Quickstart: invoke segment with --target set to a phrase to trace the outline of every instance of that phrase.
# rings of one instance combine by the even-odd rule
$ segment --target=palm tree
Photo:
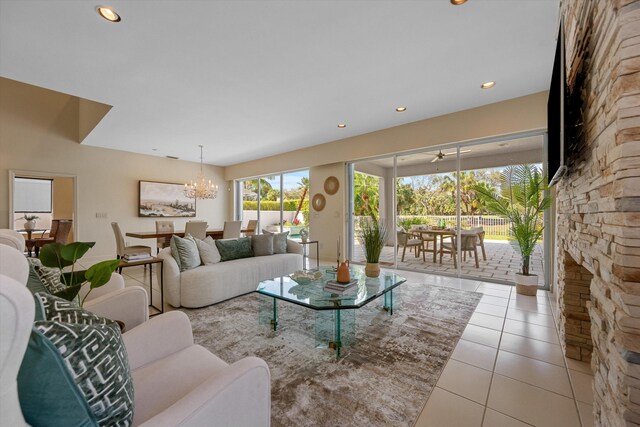
[[[373,220],[377,221],[379,210],[379,178],[365,173],[355,172],[354,175],[354,213],[358,216],[370,216]]]
[[[309,178],[307,177],[302,177],[300,181],[298,183],[298,190],[300,193],[300,198],[296,212],[293,218],[297,218],[298,215],[302,208],[306,196],[309,188]],[[309,224],[304,224],[307,225]]]

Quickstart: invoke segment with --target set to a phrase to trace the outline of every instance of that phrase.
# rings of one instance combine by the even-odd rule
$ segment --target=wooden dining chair
[[[155,224],[157,233],[166,233],[164,232],[173,233],[175,230],[174,225],[174,221],[164,220],[156,220]],[[171,237],[158,237],[157,240],[157,252],[166,247],[170,246]]]
[[[240,237],[241,230],[241,226],[242,222],[240,221],[225,221],[223,231],[223,239],[236,238]]]
[[[483,260],[485,261],[487,260],[485,247],[484,244],[485,232],[483,228],[484,227],[475,227],[473,228],[469,231],[475,233],[477,237],[476,240],[476,246],[480,247],[483,256]]]
[[[413,234],[407,233],[403,229],[399,228],[397,231],[397,253],[402,245],[403,251],[401,261],[404,262],[404,260],[407,248],[413,249],[415,253],[415,257],[419,257],[421,251],[423,247],[423,240],[419,237]],[[426,261],[424,252],[422,251],[423,261]]]
[[[202,240],[206,239],[206,231],[208,225],[206,221],[187,221],[185,228],[185,237],[188,233],[193,237]]]
[[[34,239],[35,243],[35,254],[38,258],[40,248],[50,243],[57,243],[66,244],[72,227],[73,221],[71,220],[52,220],[52,226],[51,231],[48,237],[44,238],[40,238]]]

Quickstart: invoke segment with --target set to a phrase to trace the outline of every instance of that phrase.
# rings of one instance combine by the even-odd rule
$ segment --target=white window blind
[[[50,213],[52,210],[52,180],[48,179],[44,179],[24,178],[16,177],[14,181],[14,212],[31,212]]]

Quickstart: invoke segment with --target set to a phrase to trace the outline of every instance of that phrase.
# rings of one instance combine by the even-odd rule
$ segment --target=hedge
[[[260,207],[262,211],[280,211],[280,201],[260,201]],[[283,205],[283,211],[296,211],[300,200],[284,200]],[[257,210],[258,201],[243,201],[243,210]],[[303,211],[308,210],[309,206],[309,201],[305,199],[301,210]]]

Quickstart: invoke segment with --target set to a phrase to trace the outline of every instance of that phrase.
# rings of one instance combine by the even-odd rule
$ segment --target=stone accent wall
[[[571,129],[574,135],[569,173],[557,187],[557,269],[559,298],[566,311],[560,318],[567,356],[584,358],[588,356],[588,347],[579,346],[579,356],[569,332],[573,330],[574,304],[569,305],[577,292],[583,297],[582,287],[575,288],[572,280],[577,268],[572,261],[593,275],[590,285],[590,301],[587,306],[590,319],[593,348],[591,364],[594,372],[594,401],[595,423],[599,426],[640,426],[640,0],[562,0],[561,13],[564,18],[567,74],[568,85],[582,93],[581,109],[573,109],[574,116],[581,119],[582,125]],[[584,338],[584,324],[580,322],[580,338]],[[579,272],[581,281],[589,276]]]

